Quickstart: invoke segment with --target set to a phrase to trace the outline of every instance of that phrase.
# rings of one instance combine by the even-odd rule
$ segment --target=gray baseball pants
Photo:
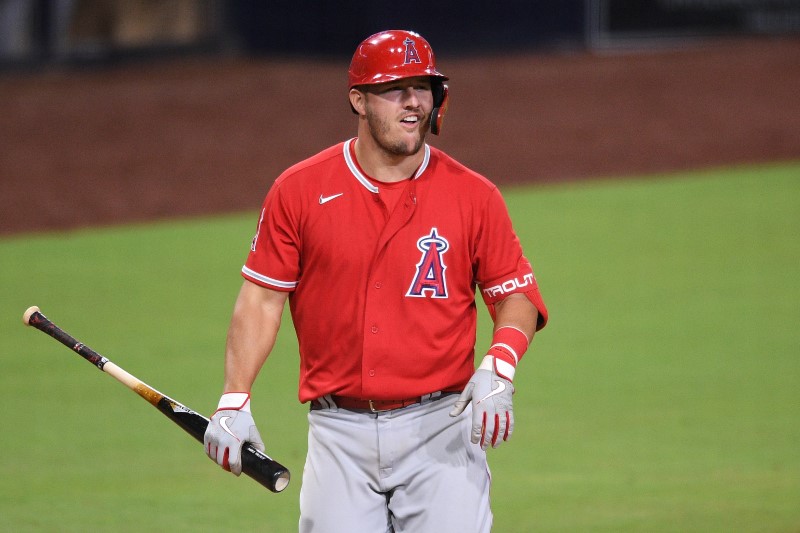
[[[448,416],[458,395],[450,395],[399,409],[378,413],[346,410],[334,407],[309,411],[308,452],[304,469],[300,498],[300,533],[487,533],[491,530],[492,518],[489,499],[490,475],[484,451],[470,442],[471,406],[457,418]]]

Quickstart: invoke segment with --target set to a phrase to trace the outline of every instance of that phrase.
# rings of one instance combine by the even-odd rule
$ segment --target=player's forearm
[[[537,322],[538,312],[536,308],[524,294],[512,294],[495,305],[495,326],[491,345],[479,368],[493,371],[497,375],[506,379],[510,382],[513,381],[517,365],[527,350],[533,337]]]
[[[524,294],[512,294],[500,301],[495,306],[495,316],[494,331],[507,326],[513,327],[523,332],[529,341],[533,339],[536,327],[538,316],[538,312],[536,308]]]
[[[266,289],[245,281],[236,302],[227,338],[225,360],[225,392],[249,392],[257,376],[274,345],[280,325],[286,294]]]

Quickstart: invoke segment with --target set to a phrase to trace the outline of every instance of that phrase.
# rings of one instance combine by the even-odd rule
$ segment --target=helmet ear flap
[[[434,106],[431,113],[430,126],[430,132],[436,135],[440,133],[444,117],[448,107],[449,93],[448,86],[443,83],[437,83],[433,86]]]

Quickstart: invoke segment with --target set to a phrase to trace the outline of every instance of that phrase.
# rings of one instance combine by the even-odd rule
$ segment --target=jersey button
[[[370,377],[374,377],[376,372],[374,371],[376,370],[369,370],[369,375]]]
[[[376,334],[377,333],[379,329],[378,329],[377,325],[373,325],[371,328],[371,332],[374,334]]]
[[[375,284],[375,288],[378,289],[380,289],[382,287],[382,283],[380,282],[376,282]]]

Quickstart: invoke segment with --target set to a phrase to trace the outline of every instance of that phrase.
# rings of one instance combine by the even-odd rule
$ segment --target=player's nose
[[[416,89],[413,87],[406,87],[403,92],[403,101],[404,107],[411,108],[415,108],[420,106],[420,99]]]

